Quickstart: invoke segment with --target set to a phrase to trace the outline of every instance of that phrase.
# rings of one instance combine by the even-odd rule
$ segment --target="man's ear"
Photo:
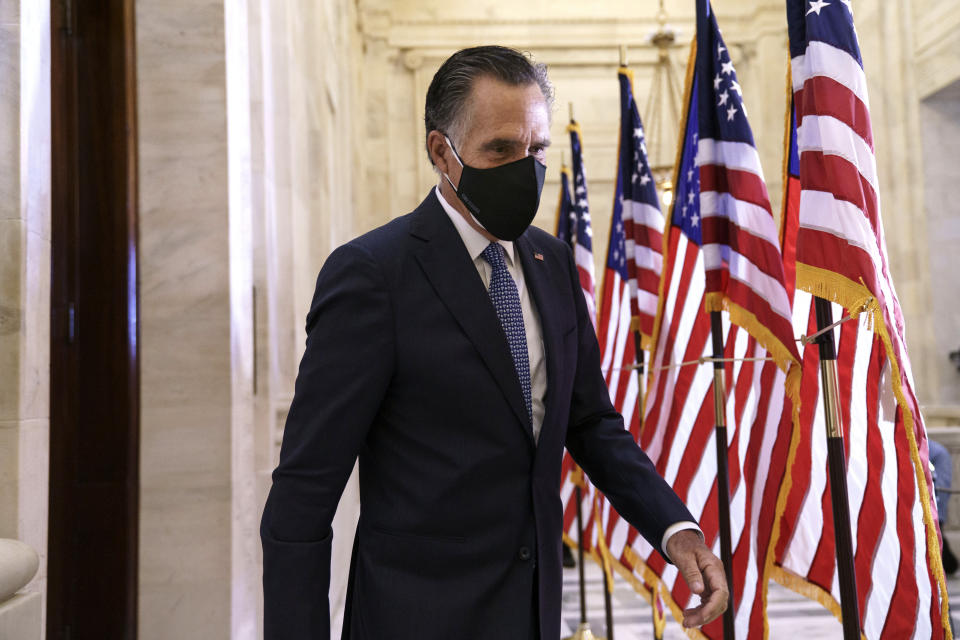
[[[452,152],[446,142],[444,135],[439,130],[431,130],[427,137],[427,146],[430,156],[438,170],[442,173],[450,174],[450,168],[448,161]]]

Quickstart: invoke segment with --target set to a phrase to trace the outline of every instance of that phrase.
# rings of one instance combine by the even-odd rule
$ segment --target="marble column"
[[[913,40],[912,17],[908,4],[870,0],[853,6],[870,94],[870,113],[873,130],[881,209],[891,273],[905,317],[907,342],[916,383],[915,389],[920,402],[925,404],[935,401],[938,375],[935,360],[943,357],[934,341],[931,308],[932,295],[929,266],[927,262],[927,222],[924,214],[923,167],[918,101],[913,71]]]
[[[163,3],[136,1],[140,192],[141,448],[139,627],[140,638],[230,637],[231,553],[231,312],[224,0],[171,0]]]

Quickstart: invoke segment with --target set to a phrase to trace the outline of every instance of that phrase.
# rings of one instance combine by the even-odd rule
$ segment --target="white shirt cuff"
[[[672,564],[672,560],[667,555],[667,545],[670,538],[678,532],[686,530],[695,530],[702,540],[705,539],[702,531],[695,522],[687,521],[682,521],[674,524],[667,528],[662,537],[661,546],[665,559]]]

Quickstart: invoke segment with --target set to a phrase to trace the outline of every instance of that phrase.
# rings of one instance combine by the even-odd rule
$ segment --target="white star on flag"
[[[718,54],[717,52],[718,58],[722,55],[722,52],[726,50],[723,46],[722,44],[718,44]]]
[[[634,129],[634,137],[641,139],[643,138],[643,129],[639,127],[638,127]]]
[[[689,193],[688,191],[688,203],[692,205],[694,201],[694,194],[691,190]]]
[[[695,227],[698,226],[699,216],[695,213],[691,218],[691,226]]]
[[[723,63],[722,64],[721,73],[726,74],[734,74],[734,67],[732,61],[728,61]]]
[[[722,81],[720,74],[717,74],[714,79],[714,90],[718,90],[720,85]]]
[[[809,15],[811,13],[816,13],[819,17],[821,9],[832,4],[823,0],[810,0],[810,8],[805,15]]]
[[[738,95],[742,97],[742,92],[740,84],[734,79],[735,80],[731,80],[731,89],[737,92]]]
[[[735,107],[731,105],[727,110],[727,120],[731,122],[734,118],[734,116],[737,111],[736,107]]]
[[[687,172],[687,179],[688,181],[692,180],[693,176],[693,169],[689,169]]]
[[[644,186],[651,181],[651,179],[649,175],[645,173],[641,177],[640,181],[642,186]]]
[[[725,91],[718,96],[720,100],[717,106],[721,106],[726,104],[729,97],[729,91]]]

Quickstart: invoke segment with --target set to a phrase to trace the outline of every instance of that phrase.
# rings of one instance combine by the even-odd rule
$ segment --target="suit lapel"
[[[432,191],[414,215],[411,230],[412,235],[425,241],[416,253],[416,258],[437,294],[474,345],[518,418],[532,445],[532,432],[521,388],[504,332],[482,281],[455,228]]]
[[[546,359],[547,381],[546,395],[544,400],[545,412],[542,429],[547,427],[556,414],[555,396],[550,390],[556,388],[560,368],[561,332],[562,328],[558,324],[558,319],[563,315],[556,312],[556,297],[557,285],[554,281],[551,269],[542,258],[543,254],[525,235],[514,243],[521,262],[526,284],[536,305],[540,321]],[[539,255],[542,259],[537,259],[534,255]]]

